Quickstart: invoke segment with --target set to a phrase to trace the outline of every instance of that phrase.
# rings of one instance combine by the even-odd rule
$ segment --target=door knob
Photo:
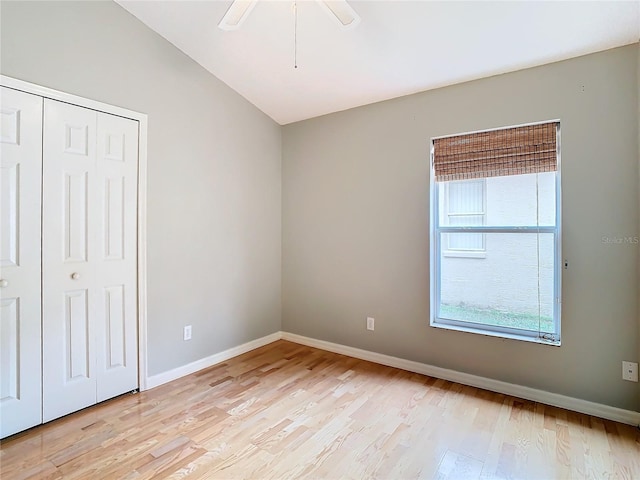
[[[74,280],[76,280],[80,278],[80,274],[76,272],[75,272],[71,274],[71,278]]]
[[[0,288],[4,288],[8,286],[9,284],[9,282],[8,281],[4,279],[0,279]]]

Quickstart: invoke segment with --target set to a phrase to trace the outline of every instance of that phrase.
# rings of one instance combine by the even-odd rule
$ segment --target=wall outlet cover
[[[623,361],[622,364],[622,375],[624,380],[635,382],[639,382],[638,375],[638,363],[633,362],[629,362]]]

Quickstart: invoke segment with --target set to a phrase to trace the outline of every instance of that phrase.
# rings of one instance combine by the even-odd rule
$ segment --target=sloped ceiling
[[[176,46],[281,125],[337,111],[430,89],[561,60],[636,42],[640,39],[640,2],[636,1],[515,1],[434,2],[430,1],[349,1],[362,20],[354,29],[342,30],[315,0],[297,0],[297,68],[294,68],[294,27],[293,2],[260,0],[240,28],[229,32],[216,27],[230,5],[231,1],[141,1],[117,0],[120,5]]]

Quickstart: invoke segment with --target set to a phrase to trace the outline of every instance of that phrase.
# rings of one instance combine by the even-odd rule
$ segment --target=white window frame
[[[430,143],[430,283],[430,326],[445,329],[538,343],[548,345],[561,346],[561,311],[562,273],[563,263],[562,258],[561,211],[561,174],[560,119],[546,121],[479,131],[461,133],[431,138]],[[554,226],[482,226],[456,227],[439,225],[439,188],[442,184],[435,181],[435,172],[433,167],[434,149],[434,140],[468,134],[546,123],[557,122],[556,141],[557,169],[555,173],[556,221]],[[440,301],[441,275],[440,254],[442,247],[440,240],[442,233],[461,233],[459,232],[481,233],[552,233],[554,237],[554,303],[553,314],[554,332],[543,332],[467,322],[443,318],[439,317]]]
[[[473,180],[482,183],[482,212],[459,212],[451,213],[450,208],[450,187],[452,182],[446,182],[443,198],[444,196],[444,213],[447,217],[456,216],[473,215],[482,216],[483,222],[483,226],[486,222],[486,199],[487,185],[486,178],[480,178],[482,179]],[[471,249],[451,248],[450,243],[450,238],[448,238],[446,247],[443,251],[443,255],[446,257],[473,258],[486,258],[486,235],[482,233],[482,247],[479,249]]]

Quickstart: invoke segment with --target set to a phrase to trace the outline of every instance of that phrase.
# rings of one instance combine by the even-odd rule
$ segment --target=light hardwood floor
[[[311,348],[281,340],[225,362],[144,393],[126,395],[6,439],[0,446],[1,479],[111,479],[354,478],[409,479],[516,478],[543,479],[578,478],[617,478],[640,479],[640,432],[637,428]]]

